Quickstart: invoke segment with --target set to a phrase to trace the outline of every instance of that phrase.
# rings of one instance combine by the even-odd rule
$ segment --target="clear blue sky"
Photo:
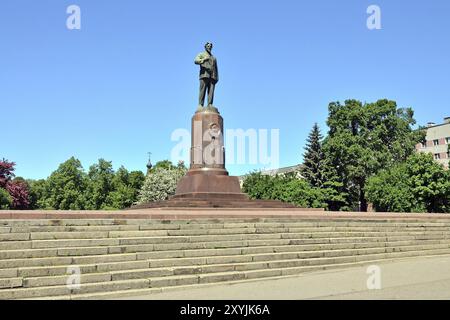
[[[16,174],[28,178],[45,178],[62,162],[72,156],[78,157],[86,168],[101,157],[113,161],[114,168],[123,165],[129,169],[145,170],[148,151],[152,151],[154,161],[170,158],[170,153],[175,144],[170,138],[176,128],[190,129],[190,119],[196,107],[198,87],[198,66],[193,65],[193,59],[207,41],[215,42],[214,52],[218,59],[221,79],[217,87],[216,104],[224,117],[226,128],[280,129],[280,166],[299,164],[306,137],[314,122],[318,122],[324,132],[328,102],[352,98],[369,101],[385,98],[396,100],[400,106],[412,106],[421,125],[429,121],[441,122],[442,118],[450,115],[450,40],[450,0],[419,1],[393,0],[316,0],[312,1],[280,0],[175,1],[131,0],[27,0],[4,0],[0,7],[0,119],[1,127],[0,156],[17,163]],[[80,5],[82,15],[81,30],[67,30],[66,25],[66,8],[72,4]],[[382,30],[367,30],[367,7],[372,4],[380,5],[382,15]],[[256,166],[233,165],[228,168],[231,174],[241,174]]]

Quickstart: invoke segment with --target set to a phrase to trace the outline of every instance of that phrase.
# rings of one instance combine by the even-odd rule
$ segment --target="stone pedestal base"
[[[177,187],[176,192],[176,196],[179,195],[191,194],[200,193],[213,193],[240,194],[241,192],[239,181],[238,177],[233,177],[226,175],[214,175],[206,174],[198,173],[200,174],[187,175],[180,180]]]
[[[229,176],[225,166],[225,151],[223,137],[223,119],[215,108],[209,107],[198,110],[192,118],[191,145],[191,156],[190,169],[186,175],[178,183],[175,195],[166,201],[154,202],[133,207],[134,209],[145,208],[247,208],[295,208],[293,205],[273,200],[250,200],[247,195],[241,192],[240,185],[238,177]]]

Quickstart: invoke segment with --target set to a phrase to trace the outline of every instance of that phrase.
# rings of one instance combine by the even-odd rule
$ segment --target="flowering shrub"
[[[171,169],[161,168],[157,168],[146,177],[138,198],[138,203],[141,203],[157,201],[167,200],[170,196],[175,194],[176,187],[179,180],[185,175],[186,171],[185,167],[176,167]]]

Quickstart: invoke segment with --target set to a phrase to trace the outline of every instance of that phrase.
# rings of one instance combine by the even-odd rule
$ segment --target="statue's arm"
[[[205,62],[206,58],[202,53],[201,53],[197,55],[195,59],[194,63],[198,65],[202,65]]]
[[[216,84],[219,80],[219,72],[217,62],[216,64],[216,75],[217,79],[216,80]]]

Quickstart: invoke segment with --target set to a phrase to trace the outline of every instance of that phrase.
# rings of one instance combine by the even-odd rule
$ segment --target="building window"
[[[446,137],[446,144],[450,144],[450,137]]]
[[[437,154],[434,154],[434,159],[436,160],[440,160],[441,158],[439,153],[435,153]]]
[[[440,140],[437,139],[433,140],[433,142],[434,146],[438,146],[439,145],[439,141]]]
[[[448,151],[447,154],[447,158],[450,159],[450,151]]]

